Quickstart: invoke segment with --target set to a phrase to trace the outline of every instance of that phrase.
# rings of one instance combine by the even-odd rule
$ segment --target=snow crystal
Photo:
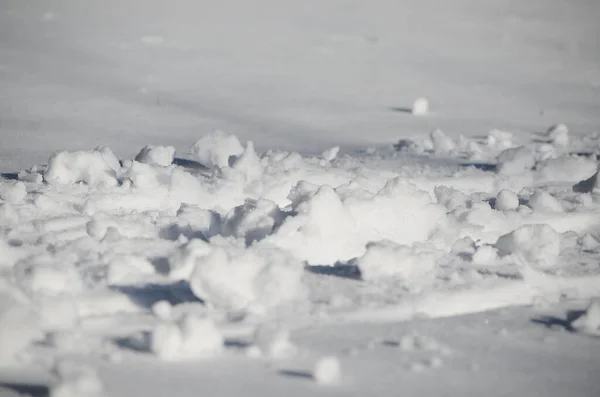
[[[552,267],[556,262],[560,253],[560,234],[546,224],[524,225],[510,233],[504,235],[499,238],[495,245],[500,255],[505,255],[512,254],[521,257],[530,264],[540,267]]]
[[[367,246],[366,253],[355,261],[364,280],[374,280],[391,276],[397,277],[408,282],[415,283],[431,280],[433,276],[436,262],[439,253],[430,249],[413,246],[405,246],[396,244],[390,241],[371,242]]]
[[[528,148],[524,146],[507,149],[500,153],[497,158],[497,172],[503,175],[519,175],[531,170],[535,164],[535,158],[533,152]]]
[[[24,183],[20,181],[0,181],[0,199],[1,199],[10,204],[17,204],[22,202],[25,198],[27,194],[26,187]]]
[[[529,201],[529,205],[534,211],[545,212],[563,212],[564,209],[561,203],[554,197],[547,192],[540,189],[536,189],[536,191],[530,196]]]
[[[109,149],[105,148],[89,151],[79,151],[73,152],[61,151],[56,153],[51,156],[48,162],[48,167],[44,175],[44,180],[50,183],[63,184],[71,184],[82,182],[93,186],[97,185],[114,186],[118,185],[117,176],[118,169],[114,169],[118,161]]]
[[[236,136],[228,134],[220,130],[216,130],[204,136],[193,145],[190,150],[198,159],[201,164],[209,168],[218,167],[228,167],[230,164],[230,157],[236,157],[244,152],[244,148]]]
[[[194,359],[212,357],[221,353],[224,348],[224,338],[212,320],[208,318],[201,317],[191,314],[187,314],[177,323],[162,323],[156,326],[152,333],[150,348],[152,352],[162,359],[169,360]]]
[[[507,211],[516,210],[519,205],[519,199],[517,195],[512,191],[508,189],[503,189],[497,194],[495,205],[495,209],[502,211]]]
[[[316,362],[313,373],[313,377],[317,383],[324,384],[328,385],[338,383],[341,379],[341,366],[339,361],[337,357],[329,356],[320,359]]]
[[[429,101],[425,98],[417,98],[413,103],[411,110],[412,114],[416,116],[420,116],[424,115],[428,113],[429,105]]]
[[[135,161],[142,163],[161,166],[165,167],[170,165],[173,163],[175,152],[175,148],[171,146],[166,147],[162,146],[156,146],[148,145],[143,148],[135,158]]]

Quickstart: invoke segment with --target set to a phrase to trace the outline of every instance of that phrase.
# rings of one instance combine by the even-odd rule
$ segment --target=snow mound
[[[48,163],[48,167],[44,174],[44,180],[49,183],[54,184],[71,184],[82,182],[92,186],[102,185],[111,187],[118,185],[117,174],[120,168],[119,162],[110,149],[106,148],[101,148],[90,151],[79,151],[73,152],[61,151],[56,153],[51,156]]]
[[[439,256],[439,252],[424,247],[399,245],[390,241],[381,241],[367,244],[366,253],[355,261],[364,280],[375,280],[387,277],[395,277],[410,283],[412,286],[431,282],[435,274],[436,261]]]
[[[328,356],[319,359],[316,363],[314,369],[313,373],[313,377],[316,382],[320,384],[328,385],[338,383],[341,379],[341,373],[342,375],[341,366],[338,357]]]
[[[519,175],[531,170],[535,165],[536,161],[533,152],[528,148],[522,145],[521,147],[506,149],[499,154],[497,158],[497,173],[504,175]]]
[[[175,154],[175,148],[171,146],[166,147],[164,146],[157,146],[147,145],[141,150],[135,158],[135,161],[142,163],[161,166],[165,167],[171,165],[173,162]]]
[[[244,149],[238,138],[234,135],[230,135],[220,130],[215,130],[199,139],[191,148],[190,150],[198,159],[201,164],[209,168],[218,167],[222,168],[230,166],[230,158],[238,156],[244,152]]]
[[[195,257],[195,266],[190,278],[190,285],[194,294],[207,303],[221,308],[241,310],[245,309],[261,312],[266,309],[298,297],[301,291],[300,279],[304,268],[301,263],[283,251],[273,247],[263,246],[254,246],[247,249],[235,247],[221,247],[217,246],[210,249],[205,255]]]
[[[211,319],[197,316],[192,314],[187,314],[178,323],[162,323],[155,327],[152,333],[151,338],[150,349],[155,355],[164,360],[180,360],[206,358],[213,357],[220,354],[224,348],[224,337]]]
[[[524,259],[528,263],[541,268],[547,268],[552,267],[556,264],[560,251],[560,234],[546,224],[537,224],[535,225],[526,225],[519,228],[512,232],[502,236],[498,239],[495,245],[499,254],[503,256],[511,254]]]

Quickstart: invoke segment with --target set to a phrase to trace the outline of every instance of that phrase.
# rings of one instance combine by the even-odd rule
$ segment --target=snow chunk
[[[98,185],[113,186],[118,185],[117,176],[118,169],[114,168],[119,162],[108,148],[102,148],[91,151],[77,151],[73,152],[61,151],[54,154],[50,157],[47,170],[44,174],[44,180],[50,183],[63,184],[71,184],[82,182],[94,186]]]
[[[543,136],[547,139],[547,141],[558,147],[567,147],[569,143],[569,132],[568,127],[564,124],[557,124],[550,127]]]
[[[429,249],[416,246],[411,247],[397,244],[390,241],[381,241],[368,244],[366,253],[355,261],[364,280],[375,280],[391,276],[397,277],[407,282],[416,283],[432,280],[439,253]]]
[[[529,205],[534,211],[545,212],[562,212],[564,211],[563,207],[559,201],[554,197],[547,192],[540,189],[536,189],[536,191],[530,196],[529,201]]]
[[[497,158],[497,172],[503,175],[519,175],[531,170],[535,164],[535,158],[533,152],[527,147],[522,146],[515,148],[507,149],[500,153]]]
[[[591,301],[589,305],[583,314],[572,322],[571,325],[577,331],[586,333],[592,335],[600,336],[600,298],[596,298]]]
[[[456,144],[452,138],[448,136],[440,129],[437,129],[431,132],[431,139],[433,143],[435,154],[446,154],[450,152],[456,148]]]
[[[212,247],[207,243],[200,239],[192,239],[169,257],[169,278],[176,280],[188,280],[193,272],[196,265],[196,261],[200,260],[206,256],[212,251]]]
[[[558,158],[554,158],[536,163],[536,180],[540,182],[549,182],[554,183],[563,181],[572,183],[583,180],[592,176],[597,170],[597,163],[591,159],[580,156],[563,156]]]
[[[244,152],[244,148],[236,136],[228,134],[220,130],[216,130],[201,138],[192,146],[190,150],[198,159],[201,164],[209,168],[218,167],[228,167],[230,163],[230,157],[236,157]]]
[[[500,130],[494,129],[489,132],[486,142],[486,146],[490,147],[506,149],[512,147],[512,133]]]
[[[253,343],[259,349],[261,356],[272,359],[279,359],[288,358],[295,354],[297,349],[291,342],[289,338],[289,331],[274,324],[266,323],[259,326],[255,332]]]
[[[144,257],[133,255],[118,255],[111,260],[108,267],[107,278],[108,285],[129,285],[137,283],[146,276],[155,274],[155,267]]]
[[[533,225],[526,225],[519,228],[512,232],[499,237],[495,245],[499,254],[503,256],[511,254],[521,257],[529,263],[534,264],[542,268],[547,268],[555,265],[560,253],[560,234],[546,224],[537,224]]]
[[[102,383],[95,370],[89,367],[74,363],[69,362],[67,363],[60,363],[55,370],[58,374],[60,382],[51,389],[50,393],[50,397],[100,397],[105,396],[104,386]]]
[[[253,141],[248,141],[245,149],[242,154],[233,161],[232,168],[236,170],[245,176],[247,182],[252,182],[258,180],[262,176],[263,172],[262,165],[260,159],[256,153],[254,149]]]
[[[428,113],[429,105],[429,101],[425,98],[417,98],[413,103],[411,110],[411,113],[416,116],[420,116],[424,115]]]
[[[275,248],[254,246],[249,249],[243,249],[235,247],[215,247],[204,256],[197,258],[195,268],[190,278],[190,286],[195,295],[206,302],[217,307],[232,309],[245,309],[261,311],[277,305],[283,302],[297,297],[301,289],[300,279],[302,274],[303,268],[301,263],[284,252]]]
[[[328,162],[330,162],[334,160],[337,156],[340,150],[340,146],[336,146],[331,148],[324,151],[321,155],[322,159]]]
[[[187,314],[177,323],[163,323],[158,325],[152,332],[150,348],[152,352],[162,359],[167,360],[178,360],[193,359],[213,357],[221,353],[224,348],[224,337],[211,319],[197,316],[192,314]]]
[[[516,210],[519,205],[519,199],[517,195],[512,191],[508,189],[502,189],[498,194],[496,198],[495,209],[502,211],[507,211]]]
[[[224,236],[234,236],[240,238],[244,238],[247,245],[263,239],[267,236],[271,234],[275,227],[281,224],[285,216],[278,206],[273,202],[269,200],[261,198],[257,200],[251,199],[247,199],[243,205],[234,208],[226,215],[221,226],[221,234]]]
[[[0,184],[0,198],[6,202],[12,204],[17,204],[22,202],[25,198],[27,194],[26,187],[24,183],[20,181],[12,182],[14,181],[2,181]]]
[[[156,146],[148,145],[141,150],[135,158],[135,161],[142,163],[161,166],[165,167],[171,165],[174,159],[175,152],[175,148],[171,146],[166,147],[164,146]]]
[[[313,377],[317,383],[324,384],[328,385],[338,383],[341,379],[341,366],[339,361],[336,357],[328,356],[329,357],[324,357],[318,360],[314,368]]]
[[[436,199],[438,203],[445,206],[449,210],[453,210],[460,207],[466,207],[469,201],[469,197],[464,193],[458,190],[451,187],[441,186],[442,185],[434,187],[434,192]]]

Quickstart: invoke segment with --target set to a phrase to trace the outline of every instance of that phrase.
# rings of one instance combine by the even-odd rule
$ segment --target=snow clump
[[[517,195],[512,191],[508,189],[502,189],[497,195],[495,205],[495,209],[502,211],[507,211],[516,210],[519,205],[519,199]]]
[[[417,98],[413,103],[411,110],[411,113],[416,116],[420,116],[425,115],[428,113],[429,105],[429,101],[425,98]]]
[[[89,151],[78,151],[72,152],[64,151],[60,151],[54,154],[49,158],[48,167],[44,175],[44,180],[49,183],[54,184],[71,184],[82,182],[92,186],[104,185],[112,188],[118,184],[117,174],[120,169],[119,161],[108,148],[100,148]]]
[[[535,224],[533,225],[526,225],[519,228],[512,232],[499,237],[495,245],[500,255],[505,256],[511,254],[523,259],[529,264],[535,265],[541,268],[549,268],[556,264],[560,251],[560,234],[548,225],[544,224]]]
[[[206,167],[210,168],[219,167],[221,168],[230,166],[230,157],[236,157],[244,152],[244,148],[237,137],[234,135],[230,135],[220,130],[216,130],[200,138],[190,149],[193,154],[197,157],[199,162]]]
[[[529,201],[529,205],[534,211],[545,212],[562,212],[564,211],[563,207],[559,201],[554,197],[547,192],[540,189],[536,189],[534,193],[530,196]]]
[[[527,147],[522,146],[520,147],[507,149],[500,153],[497,158],[497,173],[504,175],[519,175],[529,171],[535,166],[535,158],[533,152]]]
[[[157,146],[147,145],[141,150],[135,158],[135,161],[142,163],[166,167],[172,164],[174,159],[175,152],[175,148],[171,146],[166,147],[162,146]]]

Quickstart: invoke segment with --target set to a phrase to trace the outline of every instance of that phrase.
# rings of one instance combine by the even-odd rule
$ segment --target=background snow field
[[[145,1],[7,0],[0,4],[0,396],[102,397],[227,395],[460,396],[471,395],[600,396],[600,72],[599,1],[387,1]]]

